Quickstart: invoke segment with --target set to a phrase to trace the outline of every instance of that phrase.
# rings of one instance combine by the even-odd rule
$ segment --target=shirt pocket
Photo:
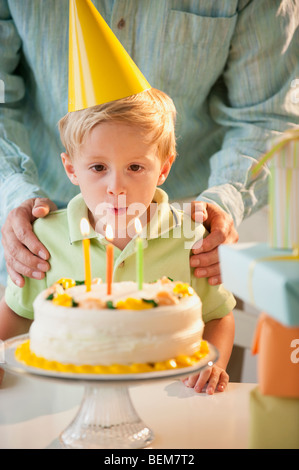
[[[164,73],[163,79],[168,84],[168,88],[174,93],[179,93],[183,86],[185,95],[189,95],[192,99],[196,99],[199,93],[205,95],[224,69],[237,19],[237,13],[230,17],[207,17],[175,10],[171,10],[166,21],[163,42],[164,47],[161,56],[161,66]]]

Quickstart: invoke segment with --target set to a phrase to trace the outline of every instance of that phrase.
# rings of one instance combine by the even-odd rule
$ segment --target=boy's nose
[[[123,182],[121,178],[117,175],[114,175],[111,179],[108,185],[107,189],[107,193],[111,195],[121,195],[126,193],[125,187]]]

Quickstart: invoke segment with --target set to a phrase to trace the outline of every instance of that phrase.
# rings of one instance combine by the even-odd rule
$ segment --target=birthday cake
[[[38,367],[76,372],[88,371],[101,373],[140,372],[190,366],[208,353],[208,345],[202,338],[204,327],[201,300],[189,284],[174,281],[164,278],[152,283],[144,283],[141,291],[134,282],[112,283],[112,295],[107,295],[107,284],[93,281],[90,292],[86,290],[86,286],[69,279],[62,279],[50,288],[38,295],[34,303],[34,319],[29,332],[29,341],[23,344],[16,352],[17,359]]]

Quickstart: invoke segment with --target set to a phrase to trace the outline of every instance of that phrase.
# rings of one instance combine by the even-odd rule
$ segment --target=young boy
[[[190,249],[195,241],[202,238],[205,230],[201,224],[194,224],[189,216],[169,205],[166,193],[157,187],[165,182],[176,155],[175,130],[175,110],[172,100],[165,94],[155,89],[151,89],[133,96],[83,110],[69,113],[59,122],[60,135],[66,150],[62,155],[62,163],[71,182],[80,187],[81,193],[69,202],[67,209],[50,213],[45,219],[38,219],[34,225],[35,232],[51,253],[51,268],[42,280],[26,279],[25,288],[18,288],[9,279],[5,297],[0,306],[0,338],[5,339],[28,331],[33,315],[32,303],[39,292],[63,277],[79,280],[85,276],[82,258],[82,235],[80,231],[80,220],[84,217],[90,221],[92,275],[105,280],[106,259],[105,254],[107,223],[113,227],[114,261],[114,282],[135,279],[135,231],[133,223],[137,215],[142,224],[144,247],[144,281],[149,282],[164,276],[190,283],[201,298],[203,305],[203,318],[205,322],[204,337],[220,350],[220,359],[213,367],[187,379],[185,383],[199,392],[206,386],[207,393],[224,390],[228,382],[228,376],[225,370],[233,347],[234,325],[231,309],[236,305],[233,296],[220,286],[211,287],[206,279],[199,279],[194,276],[189,264]]]

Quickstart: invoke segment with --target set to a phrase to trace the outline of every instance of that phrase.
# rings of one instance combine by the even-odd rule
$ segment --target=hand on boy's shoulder
[[[232,217],[218,206],[213,204],[207,203],[200,201],[194,201],[191,215],[194,221],[202,222],[209,233],[204,239],[195,243],[192,249],[193,254],[190,258],[190,265],[194,268],[194,275],[199,278],[203,278],[207,277],[210,285],[216,285],[221,283],[221,275],[218,250],[219,245],[237,242],[239,237],[234,225]]]
[[[32,215],[36,218],[42,218],[49,214],[49,212],[57,210],[57,207],[54,202],[47,198],[37,198],[33,200]]]
[[[194,221],[199,223],[203,223],[207,220],[208,216],[207,207],[208,203],[201,201],[193,201],[191,204],[191,216]]]
[[[23,287],[25,282],[23,276],[34,277],[32,273],[40,273],[42,277],[46,271],[50,268],[46,260],[49,259],[49,253],[33,232],[32,227],[32,223],[37,219],[46,216],[49,212],[57,209],[56,205],[49,199],[45,198],[32,198],[25,201],[18,207],[14,209],[9,213],[5,222],[2,228],[2,242],[5,252],[5,257],[8,274],[16,285]]]

